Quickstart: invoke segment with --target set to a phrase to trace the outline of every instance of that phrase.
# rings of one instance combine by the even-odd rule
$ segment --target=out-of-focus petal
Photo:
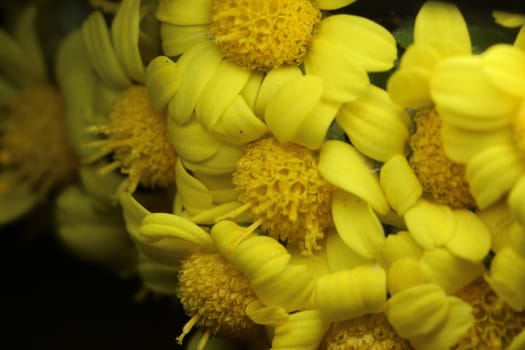
[[[179,25],[191,25],[208,24],[211,20],[213,0],[194,0],[190,2],[183,0],[160,0],[156,13],[156,17],[159,21]]]
[[[508,200],[509,206],[514,214],[516,218],[525,229],[525,174],[522,174],[520,178],[516,181],[509,194]]]
[[[482,56],[484,69],[483,72],[492,83],[500,89],[511,95],[522,97],[525,95],[525,79],[522,78],[525,76],[525,52],[511,45],[499,44],[491,47],[484,52]]]
[[[208,25],[184,25],[186,26],[174,25],[169,23],[165,23],[160,27],[160,31],[162,40],[162,48],[165,55],[173,57],[181,54],[185,52],[193,46],[201,41],[208,40]]]
[[[351,4],[358,0],[317,0],[316,3],[319,8],[325,10],[331,10],[338,9]]]

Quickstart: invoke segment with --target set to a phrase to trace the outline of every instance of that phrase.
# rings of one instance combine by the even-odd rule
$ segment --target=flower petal
[[[164,23],[160,27],[160,33],[162,40],[162,45],[163,53],[167,56],[174,57],[184,53],[193,46],[203,41],[208,40],[208,25],[187,25],[183,26]]]
[[[525,15],[514,13],[502,11],[493,11],[492,15],[493,15],[495,22],[503,26],[508,27],[519,27],[525,24]]]
[[[258,117],[264,116],[267,104],[271,101],[275,93],[280,90],[282,86],[291,81],[302,76],[303,75],[300,68],[294,65],[292,66],[284,66],[273,69],[266,74],[259,89],[255,105],[255,112]]]
[[[160,21],[180,25],[192,25],[207,24],[211,21],[212,11],[212,0],[193,0],[189,2],[184,0],[160,0],[156,13],[156,18]]]
[[[266,306],[261,302],[258,299],[249,303],[246,307],[245,311],[249,318],[253,321],[258,324],[267,325],[273,325],[285,322],[289,320],[289,315],[283,308],[276,306]]]
[[[291,314],[287,322],[277,324],[275,327],[271,350],[317,350],[325,334],[329,327],[330,322],[322,317],[321,313],[317,310],[307,310]]]
[[[491,236],[489,230],[477,215],[470,211],[466,210],[454,210],[453,213],[456,219],[456,231],[451,238],[446,244],[447,249],[456,256],[471,262],[481,262],[489,252],[491,244]]]
[[[179,64],[178,65],[166,56],[159,56],[151,60],[146,70],[146,84],[151,102],[155,109],[159,111],[164,109],[169,102],[175,95],[180,85],[182,77]]]
[[[427,334],[441,327],[446,320],[449,309],[449,304],[446,296],[443,290],[438,286],[434,284],[421,284],[401,291],[394,295],[388,300],[385,312],[387,318],[400,337],[407,338]]]
[[[412,67],[410,68],[405,68],[395,71],[388,80],[387,89],[393,101],[399,105],[414,108],[419,108],[427,105],[431,103],[430,90],[430,72],[425,69],[417,67]]]
[[[220,175],[230,173],[234,171],[236,161],[242,156],[243,152],[242,147],[238,147],[225,144],[221,144],[217,152],[212,157],[200,162],[194,162],[182,159],[184,166],[191,171],[196,172],[200,172],[212,175]]]
[[[270,130],[280,142],[286,142],[292,140],[297,131],[308,114],[312,112],[320,100],[323,92],[323,83],[320,77],[310,75],[306,75],[289,81],[283,85],[268,103],[265,112],[265,120]]]
[[[471,44],[470,37],[466,23],[460,11],[455,5],[451,3],[432,1],[428,1],[422,6],[417,15],[414,27],[414,41],[419,44],[427,45],[431,46],[445,42],[450,43],[457,46],[459,54],[469,54],[471,51]]]
[[[525,257],[520,255],[511,247],[505,247],[499,251],[491,262],[490,274],[484,277],[499,297],[512,308],[516,311],[520,312],[525,310]]]
[[[422,250],[420,246],[416,243],[410,234],[406,231],[401,231],[395,234],[391,234],[386,237],[383,247],[381,255],[381,259],[386,266],[393,264],[397,260],[407,257],[411,257],[419,259],[420,255],[422,254]]]
[[[452,294],[465,287],[475,279],[483,275],[484,271],[484,267],[482,263],[474,263],[455,256],[445,249],[439,248],[424,251],[420,261],[422,274],[428,281],[434,283],[442,288],[447,292]]]
[[[373,159],[384,162],[397,153],[403,154],[408,136],[408,115],[401,107],[392,103],[388,94],[383,90],[372,85],[370,85],[366,92],[359,98],[343,106],[336,117],[337,122],[349,137],[351,142],[356,148],[367,156]]]
[[[309,49],[304,61],[306,74],[310,74],[322,77],[325,89],[323,95],[325,99],[341,103],[349,102],[354,100],[363,94],[369,84],[369,79],[367,73],[361,66],[357,65],[349,55],[347,50],[341,50],[339,46],[321,37],[316,37],[311,41]]]
[[[484,73],[493,84],[506,93],[520,97],[525,96],[525,79],[522,78],[525,76],[525,52],[511,45],[499,44],[491,47],[484,52],[482,56],[484,67]]]
[[[476,201],[480,209],[484,209],[495,202],[511,189],[513,185],[525,171],[525,167],[522,156],[514,147],[503,145],[489,148],[477,154],[467,163],[466,172],[466,178],[469,184],[471,192]]]
[[[380,187],[377,176],[373,173],[371,168],[366,162],[362,155],[350,145],[344,142],[333,140],[329,140],[324,143],[321,149],[319,161],[319,169],[322,175],[328,182],[345,191],[353,194],[359,197],[371,205],[374,210],[381,214],[385,214],[389,211],[389,206]]]
[[[389,31],[375,22],[363,17],[343,14],[328,16],[320,24],[316,35],[339,45],[341,50],[347,50],[347,56],[352,58],[353,61],[368,71],[384,71],[391,68],[397,56],[397,49],[394,37]]]
[[[515,183],[512,189],[509,194],[508,201],[510,207],[516,218],[524,228],[525,226],[525,201],[523,200],[525,197],[525,174],[522,174],[520,178]]]
[[[145,75],[144,66],[139,48],[140,14],[140,0],[123,0],[113,20],[111,27],[111,36],[116,55],[120,62],[123,69],[129,77],[138,82],[144,83]]]
[[[371,209],[369,204],[355,196],[351,194],[338,190],[333,192],[332,205],[332,216],[339,236],[346,244],[349,248],[360,256],[366,259],[372,259],[378,256],[385,239],[383,227],[375,214]]]
[[[316,284],[315,293],[315,298],[317,306],[325,318],[334,321],[339,321],[362,316],[368,313],[376,313],[382,311],[386,301],[386,274],[384,270],[377,265],[362,266],[349,270],[344,270],[319,277]]]
[[[421,199],[405,213],[405,222],[410,233],[416,242],[425,249],[431,249],[436,247],[443,246],[448,242],[456,230],[456,219],[452,210],[447,206],[438,204]]]
[[[319,8],[325,10],[331,10],[338,9],[351,4],[358,0],[317,0],[316,3]]]
[[[387,278],[388,290],[390,295],[394,295],[402,291],[421,284],[427,283],[427,281],[423,274],[419,260],[413,257],[405,257],[394,261],[388,269]]]
[[[506,246],[512,246],[521,254],[525,256],[525,244],[521,245],[521,250],[519,243],[520,242],[525,240],[525,231],[516,220],[514,216],[506,202],[507,201],[502,200],[484,210],[480,210],[478,213],[480,218],[489,229],[491,236],[491,249],[496,253]]]
[[[220,141],[214,137],[207,131],[203,127],[195,118],[190,119],[190,121],[183,125],[181,125],[169,117],[167,123],[170,140],[176,150],[178,156],[185,160],[192,162],[201,162],[210,158],[218,152],[221,146]],[[187,141],[191,139],[191,143]]]
[[[510,117],[518,106],[520,99],[501,90],[490,81],[484,73],[484,64],[479,56],[453,58],[446,60],[437,67],[432,78],[431,89],[431,95],[444,121],[459,126],[467,127],[474,130],[479,130],[504,126],[510,124]],[[447,117],[446,112],[450,112],[451,116]]]
[[[191,216],[195,215],[204,210],[210,209],[213,205],[213,199],[209,190],[206,186],[193,176],[184,168],[180,159],[177,159],[175,170],[175,178],[177,189],[177,200],[185,211]]]
[[[380,173],[380,184],[391,207],[400,215],[404,215],[408,209],[412,207],[422,195],[423,189],[420,183],[404,155],[398,154],[389,159],[381,168]]]
[[[360,265],[369,265],[374,263],[374,259],[367,259],[357,254],[342,240],[338,234],[334,233],[330,233],[325,237],[326,241],[325,243],[326,249],[326,257],[329,268],[331,272],[336,272],[338,271],[352,269]]]

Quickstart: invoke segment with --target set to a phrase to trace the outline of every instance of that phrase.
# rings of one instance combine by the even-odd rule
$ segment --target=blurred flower
[[[74,179],[77,160],[69,143],[65,119],[64,103],[60,94],[49,80],[45,59],[34,27],[37,14],[35,7],[28,7],[21,14],[16,23],[13,35],[0,28],[0,44],[3,48],[0,57],[1,74],[0,83],[0,224],[4,224],[26,213],[39,203],[47,199],[54,191],[59,190]]]

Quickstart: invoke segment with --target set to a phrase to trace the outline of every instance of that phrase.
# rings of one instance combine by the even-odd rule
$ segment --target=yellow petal
[[[184,166],[188,169],[195,172],[200,172],[212,175],[220,175],[230,173],[234,171],[236,161],[243,155],[243,148],[226,144],[221,144],[218,150],[212,157],[200,162],[194,162],[182,159]]]
[[[381,214],[386,214],[390,208],[379,185],[378,177],[373,173],[371,168],[366,162],[362,155],[349,144],[339,141],[331,140],[325,142],[321,149],[319,161],[319,169],[322,175],[328,182],[345,191],[353,194],[359,197],[371,205],[374,210]]]
[[[346,55],[348,51],[340,48],[339,45],[329,41],[321,37],[314,37],[310,44],[309,50],[304,60],[305,70],[307,74],[317,75],[322,78],[325,89],[323,95],[325,99],[336,102],[345,103],[354,100],[363,94],[369,84],[367,72],[360,66],[355,63],[350,55]]]
[[[508,201],[509,205],[513,212],[518,222],[525,228],[525,203],[523,199],[525,198],[525,174],[522,174],[520,178],[516,181],[509,194]]]
[[[461,163],[465,163],[477,153],[485,149],[496,145],[505,144],[510,144],[512,141],[512,129],[507,127],[483,131],[484,130],[477,130],[473,131],[468,129],[461,128],[445,123],[442,127],[442,131],[443,147],[448,158],[455,162]]]
[[[179,269],[179,265],[172,265],[156,262],[158,261],[153,260],[144,254],[139,252],[139,257],[137,265],[137,271],[144,286],[156,293],[173,296],[178,286],[178,279],[177,277]]]
[[[413,67],[409,68],[404,68],[393,73],[388,80],[387,85],[387,89],[393,101],[400,105],[415,108],[419,108],[427,105],[431,103],[430,90],[430,72],[425,69],[417,67]]]
[[[102,80],[111,86],[118,89],[126,88],[132,84],[131,80],[126,74],[117,58],[115,51],[111,42],[110,35],[103,16],[100,12],[93,12],[84,22],[82,26],[82,32],[84,40],[84,44],[92,65],[94,69]]]
[[[401,337],[406,338],[427,334],[440,327],[446,320],[449,307],[445,293],[440,287],[434,284],[421,284],[401,291],[391,297],[388,301],[386,306],[385,315],[390,323]]]
[[[165,55],[173,57],[182,54],[196,44],[203,41],[208,40],[208,25],[187,25],[183,26],[164,23],[160,26],[160,33],[162,40],[162,48]]]
[[[472,313],[472,307],[462,300],[456,297],[447,297],[448,313],[446,320],[440,328],[430,333],[410,338],[410,342],[414,347],[415,349],[436,350],[448,349],[455,344],[457,344],[463,337],[467,335],[467,331],[473,326],[474,320]]]
[[[123,0],[113,20],[111,30],[112,42],[117,56],[123,69],[129,77],[138,82],[144,82],[144,66],[139,49],[140,4],[140,0]]]
[[[180,85],[182,76],[181,75],[180,67],[174,62],[166,56],[159,56],[150,61],[146,71],[146,84],[151,102],[156,110],[163,110],[169,102],[174,96]]]
[[[207,40],[194,46],[186,52],[181,57],[177,62],[180,68],[182,76],[182,80],[175,96],[168,106],[168,115],[180,124],[186,123],[191,117],[198,100],[205,87],[214,74],[222,60],[222,56],[217,47],[212,43]]]
[[[523,97],[525,93],[525,81],[521,77],[525,76],[525,52],[513,46],[509,45],[499,44],[491,47],[483,53],[484,72],[493,84],[506,93],[520,97]]]
[[[523,51],[525,51],[525,26],[522,26],[515,40],[514,45],[515,46]]]
[[[405,220],[408,230],[416,242],[425,249],[431,249],[436,247],[443,246],[448,242],[456,230],[456,219],[451,209],[447,206],[437,204],[421,199],[405,213]]]
[[[178,156],[185,160],[192,162],[201,162],[212,157],[214,155],[219,151],[221,144],[219,140],[204,129],[202,125],[194,118],[190,119],[186,124],[181,125],[172,119],[168,117],[168,130],[171,142],[176,150]],[[191,139],[191,143],[187,141]]]
[[[484,63],[480,57],[474,56],[470,57],[461,57],[448,59],[437,67],[432,78],[431,95],[440,113],[445,121],[457,126],[467,127],[474,130],[481,130],[504,126],[510,124],[510,116],[518,106],[520,99],[501,90],[490,81],[484,73]],[[447,118],[447,111],[451,111],[451,116]],[[454,80],[454,84],[449,83]]]
[[[251,320],[258,324],[267,325],[273,325],[285,322],[289,320],[289,314],[282,308],[278,306],[266,306],[261,302],[259,300],[255,300],[247,305],[246,310],[245,308],[246,313]]]
[[[390,295],[394,295],[402,291],[415,286],[427,283],[427,281],[423,274],[419,261],[413,257],[405,257],[394,261],[388,269],[387,276],[387,284]]]
[[[284,66],[273,69],[265,75],[260,87],[255,104],[255,112],[258,117],[264,116],[267,104],[271,101],[275,93],[280,90],[282,86],[291,81],[302,76],[302,73],[299,67],[294,65],[292,66]]]
[[[237,95],[232,102],[226,109],[218,121],[213,127],[213,131],[228,142],[238,144],[244,144],[255,140],[267,133],[268,129],[266,125],[257,117],[247,103],[242,95]]]
[[[484,274],[484,268],[482,263],[474,263],[460,258],[452,254],[448,250],[441,248],[431,249],[424,251],[421,257],[420,264],[423,276],[430,282],[434,283],[442,288],[447,292],[452,294],[465,287],[475,279]]]
[[[517,242],[525,240],[525,231],[515,219],[506,202],[502,200],[484,210],[480,210],[478,213],[480,218],[489,229],[491,236],[491,249],[496,253],[506,246],[512,246],[521,254],[525,256],[525,244],[523,244],[521,249]]]
[[[496,23],[506,27],[519,27],[525,24],[525,15],[514,13],[502,11],[493,11],[492,14]]]
[[[488,148],[474,156],[467,164],[465,175],[470,187],[471,192],[477,203],[479,208],[483,209],[494,203],[512,188],[513,185],[525,171],[525,167],[522,156],[514,147],[503,145]]]
[[[314,288],[314,283],[313,276],[306,265],[287,265],[280,273],[265,275],[260,275],[251,280],[251,287],[258,298],[265,304],[269,306],[279,306],[288,311],[293,311],[300,310],[311,307],[311,301]]]
[[[250,71],[228,61],[223,60],[218,66],[211,78],[206,84],[197,102],[195,112],[196,117],[204,126],[208,130],[212,130],[227,108],[234,100],[239,95],[250,76]]]
[[[453,213],[456,219],[456,231],[451,238],[446,244],[447,249],[456,256],[472,262],[481,262],[489,252],[491,244],[491,236],[487,227],[476,214],[467,210],[454,210]]]
[[[457,45],[460,50],[458,53],[467,54],[471,53],[471,44],[468,29],[464,19],[459,10],[454,4],[434,1],[427,1],[421,8],[416,17],[414,29],[414,41],[420,44],[432,46],[436,43],[440,43],[445,42]]]
[[[289,81],[282,85],[278,92],[274,94],[272,98],[268,103],[265,112],[265,120],[270,130],[280,142],[286,142],[292,140],[297,131],[306,117],[314,108],[320,100],[323,92],[323,84],[321,78],[309,75],[310,76],[302,76]]]
[[[321,314],[318,310],[307,310],[291,314],[287,322],[280,323],[275,326],[274,335],[271,348],[274,350],[317,350],[330,324],[330,322],[323,318]]]
[[[422,253],[422,250],[417,244],[409,233],[405,231],[401,231],[395,234],[391,234],[386,237],[383,247],[381,256],[383,261],[386,266],[392,265],[395,261],[406,257],[410,257],[418,259]]]
[[[251,71],[250,78],[242,89],[241,93],[246,103],[249,107],[251,111],[255,112],[256,101],[257,101],[260,90],[263,80],[267,74],[257,71]],[[256,114],[259,119],[262,119],[263,114]]]
[[[190,25],[207,24],[211,21],[212,11],[212,0],[194,0],[190,2],[183,0],[160,0],[156,13],[156,18],[160,21],[180,25]]]
[[[421,196],[423,192],[423,188],[409,164],[405,156],[398,154],[389,159],[381,168],[380,173],[380,183],[387,199],[393,209],[400,215],[404,215],[417,201]]]
[[[177,159],[175,170],[175,179],[177,187],[177,196],[183,209],[191,216],[195,215],[204,210],[210,209],[213,205],[213,199],[209,189],[197,179],[190,174],[183,166],[181,160]]]
[[[508,350],[517,350],[524,349],[525,347],[525,327],[517,336],[516,335],[507,349]]]
[[[317,280],[315,291],[315,299],[318,307],[324,317],[332,321],[339,321],[362,316],[368,313],[376,313],[382,311],[386,301],[386,273],[382,268],[376,265],[359,266],[351,270],[345,270],[322,276]]]
[[[375,213],[371,209],[369,204],[350,194],[342,191],[334,191],[332,201],[332,213],[334,222],[339,236],[346,244],[349,248],[360,256],[365,259],[372,259],[378,256],[385,239],[383,228]]]
[[[336,272],[338,271],[352,269],[360,265],[369,265],[374,263],[374,259],[367,259],[357,254],[342,240],[338,234],[333,232],[325,236],[326,256],[328,265],[331,272]]]
[[[367,156],[378,161],[384,162],[397,153],[403,154],[406,142],[408,138],[408,115],[402,108],[392,103],[388,94],[383,90],[370,84],[365,94],[350,103],[345,104],[340,110],[336,117],[337,122],[349,137],[351,142],[356,148]]]
[[[397,56],[397,50],[395,40],[391,33],[383,27],[376,23],[363,17],[343,14],[328,16],[320,24],[316,35],[339,45],[341,49],[347,51],[346,55],[352,58],[353,61],[368,71],[384,71],[391,68]]]
[[[122,208],[127,230],[133,236],[138,236],[140,227],[144,218],[151,213],[138,202],[134,199],[131,193],[125,192],[121,192],[119,195],[119,201]]]
[[[312,150],[316,150],[320,148],[326,137],[328,130],[341,106],[339,103],[321,99],[313,109],[312,111],[305,116],[295,134],[290,141],[303,146]]]
[[[316,3],[319,8],[325,10],[329,10],[338,9],[351,4],[355,2],[357,0],[317,0]]]
[[[490,270],[490,274],[484,277],[499,297],[512,308],[516,311],[520,312],[525,310],[525,257],[520,255],[511,247],[505,247],[498,252],[491,263]]]

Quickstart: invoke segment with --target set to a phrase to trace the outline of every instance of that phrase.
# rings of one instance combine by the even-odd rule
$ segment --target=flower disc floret
[[[245,338],[253,334],[257,326],[247,315],[245,311],[247,305],[257,299],[248,280],[234,265],[215,253],[195,253],[190,255],[181,262],[181,267],[178,275],[179,283],[177,295],[187,315],[193,318],[187,324],[203,327],[209,334],[235,338]],[[181,342],[185,332],[177,339]]]
[[[25,184],[38,194],[45,195],[56,186],[67,184],[75,175],[77,161],[69,142],[63,101],[59,94],[53,89],[48,87],[35,88],[23,89],[1,108],[0,115],[0,169],[7,174],[0,182],[0,194],[8,192],[21,184]]]
[[[256,0],[252,1],[236,0],[213,0],[212,17],[209,29],[210,35],[220,48],[226,59],[250,69],[267,71],[284,64],[301,64],[316,25],[321,19],[320,10],[309,0]]]
[[[100,150],[85,160],[88,162],[95,161],[113,152],[114,161],[100,170],[100,174],[105,174],[120,167],[122,173],[128,174],[129,178],[124,184],[126,190],[133,192],[139,184],[149,188],[166,187],[174,180],[174,173],[176,154],[170,141],[166,121],[166,113],[155,111],[148,96],[145,86],[133,86],[120,94],[111,109],[109,123],[102,125],[92,126],[89,131],[106,135],[107,139],[91,142],[87,146],[96,147]]]
[[[311,151],[301,146],[291,143],[280,144],[275,138],[267,138],[248,144],[243,156],[238,160],[233,176],[233,182],[239,193],[239,200],[249,207],[250,213],[253,219],[261,221],[261,228],[268,231],[270,236],[289,242],[297,242],[303,254],[311,254],[313,250],[320,249],[319,242],[324,236],[323,230],[333,226],[331,214],[331,186],[319,173],[317,156]]]
[[[425,191],[431,194],[439,203],[458,208],[470,208],[475,206],[474,200],[470,192],[468,184],[465,178],[465,166],[451,161],[446,155],[443,146],[443,142],[441,136],[441,118],[435,109],[431,108],[419,110],[415,117],[416,127],[416,131],[410,139],[410,144],[412,152],[409,162]]]

